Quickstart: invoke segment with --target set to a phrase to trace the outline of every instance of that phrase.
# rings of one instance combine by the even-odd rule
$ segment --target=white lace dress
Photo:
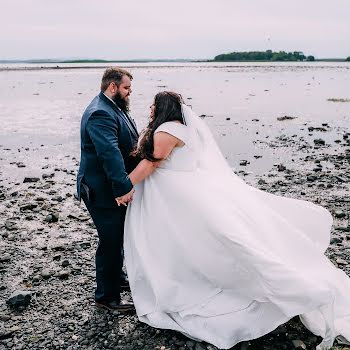
[[[326,338],[317,349],[329,349],[336,335],[341,335],[350,340],[350,280],[346,274],[333,266],[324,254],[329,242],[332,217],[326,209],[309,202],[281,197],[258,190],[246,184],[232,172],[222,172],[218,169],[205,170],[199,166],[200,143],[196,132],[190,127],[173,122],[166,122],[156,129],[174,135],[186,144],[182,147],[176,148],[155,172],[142,183],[137,185],[133,202],[128,208],[125,226],[125,260],[133,298],[139,319],[153,327],[177,330],[194,339],[203,340],[223,349],[229,348],[239,342],[260,337],[296,315],[300,315],[305,326],[315,334]]]

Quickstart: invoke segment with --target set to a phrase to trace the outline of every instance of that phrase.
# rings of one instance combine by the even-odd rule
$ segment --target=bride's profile
[[[350,341],[350,278],[332,264],[324,254],[329,245],[332,217],[327,210],[310,202],[277,196],[249,186],[234,173],[223,157],[208,127],[182,100],[181,96],[172,92],[161,92],[156,95],[151,110],[150,121],[139,141],[136,153],[144,159],[129,176],[135,188],[134,198],[128,207],[125,225],[125,261],[136,311],[140,320],[154,327],[176,330],[194,339],[208,342],[220,348],[227,349],[238,343],[265,335],[297,315],[310,331],[323,338],[317,349],[330,349],[337,335]]]

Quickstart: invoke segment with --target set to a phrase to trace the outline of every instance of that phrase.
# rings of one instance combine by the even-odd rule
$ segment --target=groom
[[[120,68],[108,68],[104,73],[101,84],[101,92],[92,101],[86,109],[81,119],[81,157],[80,166],[77,178],[77,188],[78,198],[83,200],[90,214],[98,232],[99,241],[96,253],[96,277],[97,287],[95,293],[96,305],[110,310],[125,311],[133,309],[133,304],[122,302],[120,295],[121,288],[125,283],[126,276],[122,273],[123,259],[123,245],[124,223],[126,207],[117,205],[116,198],[125,195],[130,201],[133,193],[133,186],[128,175],[137,165],[137,159],[129,155],[138,141],[138,133],[134,121],[128,116],[129,98],[132,91],[131,87],[132,75],[127,71]]]

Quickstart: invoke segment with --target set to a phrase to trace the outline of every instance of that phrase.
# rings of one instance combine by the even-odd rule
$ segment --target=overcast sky
[[[217,54],[235,51],[264,50],[269,49],[291,51],[299,50],[317,57],[350,57],[350,0],[175,0],[34,0],[0,0],[0,59],[57,58],[67,58],[71,57],[117,59],[150,58],[212,58]]]

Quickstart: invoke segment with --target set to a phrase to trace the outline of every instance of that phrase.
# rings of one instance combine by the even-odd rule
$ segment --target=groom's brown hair
[[[122,79],[125,75],[129,77],[132,81],[133,77],[130,72],[126,70],[119,67],[111,67],[106,69],[103,75],[101,83],[101,91],[105,91],[112,82],[114,82],[118,85],[120,84]]]

